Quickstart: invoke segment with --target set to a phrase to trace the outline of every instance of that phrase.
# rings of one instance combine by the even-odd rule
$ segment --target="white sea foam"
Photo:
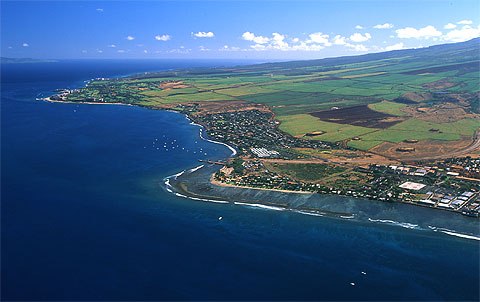
[[[480,237],[479,237],[472,235],[457,233],[456,231],[444,228],[442,228],[428,225],[430,226],[427,227],[436,232],[439,231],[446,234],[458,237],[469,239],[478,240],[480,241]]]
[[[297,210],[293,210],[294,212],[306,215],[315,216],[322,217],[325,216],[319,213],[313,212],[312,212]]]
[[[271,206],[260,204],[255,204],[239,202],[234,202],[234,204],[239,205],[244,205],[253,207],[257,207],[267,209],[279,211],[282,211],[286,209],[279,207]]]
[[[404,223],[391,220],[387,220],[375,219],[368,218],[369,221],[374,222],[384,223],[392,225],[400,226],[406,228],[413,229],[417,229],[420,227],[416,224],[408,223],[404,222]]]
[[[202,165],[196,167],[189,170],[187,171],[190,173],[192,173],[202,168],[203,167],[204,167],[203,163]]]
[[[185,170],[182,171],[169,177],[170,179],[170,177],[174,177],[176,179],[180,176],[185,173]]]
[[[445,231],[440,231],[443,233],[454,236],[469,239],[476,240],[480,241],[480,237],[475,236],[471,235],[461,234],[455,232]]]
[[[219,203],[226,204],[224,203],[229,203],[228,201],[220,200],[215,200],[207,199],[192,197],[186,197],[193,200],[205,201],[208,202]]]
[[[188,198],[188,197],[179,193],[175,192],[174,193],[175,195],[180,197],[187,198]]]
[[[230,149],[232,152],[231,157],[235,156],[237,153],[236,149],[225,143],[212,140],[209,139],[204,137],[203,134],[203,128],[200,128],[200,137],[204,140],[213,143],[223,145]]]
[[[354,215],[349,215],[351,216],[340,216],[341,218],[348,219],[353,219],[354,217]]]

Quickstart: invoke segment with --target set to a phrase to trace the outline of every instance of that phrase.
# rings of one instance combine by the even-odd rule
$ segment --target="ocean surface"
[[[149,71],[208,66],[224,66],[255,63],[248,61],[61,61],[56,63],[10,64],[1,67],[1,300],[426,300],[479,300],[480,233],[478,220],[444,212],[403,205],[395,205],[336,196],[316,196],[319,207],[346,211],[356,218],[320,217],[265,207],[205,202],[176,196],[165,189],[165,177],[199,166],[198,159],[220,159],[232,155],[230,148],[201,139],[199,129],[182,114],[117,105],[90,105],[51,103],[34,100],[53,94],[53,89],[82,87],[89,78],[118,76]],[[272,195],[268,198],[301,199],[302,195]]]

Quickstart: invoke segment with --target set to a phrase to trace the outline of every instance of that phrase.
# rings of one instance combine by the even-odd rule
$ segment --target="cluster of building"
[[[452,211],[461,213],[465,215],[478,217],[480,213],[480,184],[464,179],[459,179],[455,176],[448,175],[449,171],[436,167],[396,166],[371,165],[367,167],[356,167],[353,172],[360,176],[361,180],[348,180],[349,171],[337,176],[333,181],[327,182],[321,180],[309,182],[301,181],[287,175],[281,175],[268,170],[260,159],[244,161],[241,165],[245,168],[241,174],[219,173],[216,176],[218,180],[231,184],[256,188],[261,188],[311,192],[331,194],[337,194],[386,201],[396,201],[439,209]],[[259,155],[269,155],[269,153],[260,153]],[[469,187],[466,191],[463,187]]]
[[[251,152],[258,157],[261,158],[277,157],[281,154],[280,153],[274,150],[268,150],[264,148],[250,148]]]
[[[210,138],[226,143],[235,145],[241,153],[248,154],[258,157],[263,152],[254,152],[253,149],[258,150],[264,149],[269,151],[269,157],[275,156],[277,158],[290,159],[298,158],[300,156],[291,148],[304,148],[327,149],[331,147],[329,144],[311,140],[305,140],[293,137],[279,130],[278,127],[279,123],[275,121],[272,113],[254,109],[234,112],[216,113],[198,115],[194,117],[196,123],[202,124],[205,127]]]

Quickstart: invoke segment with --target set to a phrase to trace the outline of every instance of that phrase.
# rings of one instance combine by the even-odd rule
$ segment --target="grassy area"
[[[277,119],[281,121],[280,129],[294,136],[297,135],[301,135],[312,132],[319,131],[325,132],[325,134],[312,137],[312,139],[333,142],[341,141],[350,138],[376,131],[377,129],[368,128],[349,125],[340,124],[321,121],[321,120],[310,115],[304,114],[297,114],[299,115],[283,116],[278,116]]]
[[[268,169],[279,174],[287,175],[297,180],[300,180],[314,182],[318,181],[326,177],[340,173],[346,171],[346,168],[330,164],[289,164],[271,163],[267,163],[266,165]]]
[[[378,141],[372,140],[368,141],[362,140],[352,140],[347,143],[347,144],[350,148],[351,147],[361,150],[368,150],[384,142],[385,141]]]
[[[386,101],[382,101],[382,102],[370,104],[367,106],[371,109],[380,112],[392,115],[400,116],[404,116],[406,112],[404,112],[399,109],[406,107],[406,106],[407,105],[398,103]]]
[[[281,122],[280,129],[292,135],[303,135],[317,130],[325,133],[309,139],[336,142],[357,137],[362,139],[349,141],[347,146],[367,150],[385,141],[398,142],[407,139],[418,139],[456,140],[464,136],[472,136],[480,126],[480,119],[466,119],[453,123],[434,123],[412,118],[383,130],[322,121],[310,115],[311,112],[329,110],[333,107],[343,108],[366,104],[372,110],[392,115],[408,117],[402,110],[406,105],[390,101],[409,92],[474,93],[480,91],[480,83],[478,65],[480,58],[477,45],[457,46],[453,45],[408,51],[397,54],[387,53],[371,54],[359,57],[348,57],[320,60],[276,63],[226,68],[211,68],[171,71],[155,74],[145,74],[110,80],[93,80],[86,88],[68,95],[67,100],[82,101],[119,102],[155,106],[172,103],[204,102],[226,100],[241,100],[269,105]],[[456,83],[453,87],[428,84],[437,81]],[[471,99],[472,109],[479,102]]]
[[[480,119],[464,119],[456,122],[450,123],[442,123],[442,124],[430,122],[425,121],[417,119],[410,119],[389,128],[391,130],[398,130],[406,132],[429,132],[432,136],[436,134],[455,134],[458,136],[462,135],[465,136],[472,136],[477,129],[480,128]]]

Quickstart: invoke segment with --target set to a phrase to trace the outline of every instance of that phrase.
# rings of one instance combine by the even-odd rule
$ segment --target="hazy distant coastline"
[[[58,62],[57,60],[47,59],[43,59],[23,58],[13,58],[1,57],[0,59],[0,63],[4,64],[17,63],[51,63]]]

